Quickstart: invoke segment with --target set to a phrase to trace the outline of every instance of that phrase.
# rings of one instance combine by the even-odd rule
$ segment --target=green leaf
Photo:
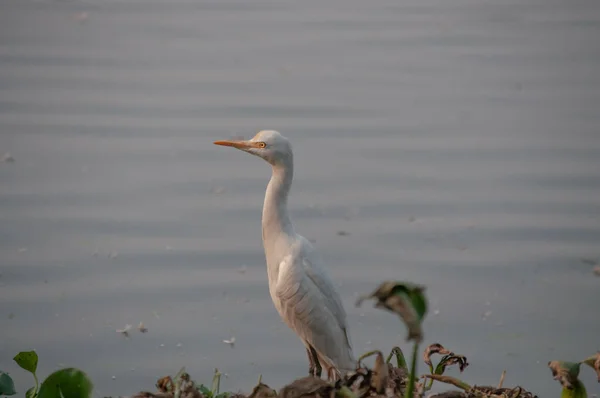
[[[93,389],[93,384],[87,375],[81,370],[74,368],[66,368],[57,371],[48,376],[41,386],[38,394],[38,398],[55,398],[59,397],[66,398],[81,398],[90,397]]]
[[[431,355],[434,354],[444,355],[451,354],[451,351],[447,350],[445,347],[438,343],[433,343],[428,346],[425,350],[423,355],[423,359],[425,363],[426,364],[431,368],[432,366]]]
[[[395,346],[391,351],[387,358],[386,363],[390,363],[393,356],[396,355],[397,365],[398,368],[402,368],[408,370],[408,368],[406,360],[404,355],[402,351],[399,347]]]
[[[383,308],[399,315],[406,325],[409,331],[407,340],[413,340],[419,344],[423,338],[422,325],[421,325],[427,311],[427,300],[424,294],[425,287],[406,282],[386,281],[381,284],[374,292],[367,296],[360,297],[356,304],[358,306],[366,299],[375,298],[377,301],[374,307]]]
[[[0,395],[4,395],[8,396],[15,395],[16,393],[13,380],[12,379],[8,374],[1,371],[0,372]]]
[[[34,351],[24,351],[19,353],[13,358],[16,363],[23,369],[33,374],[36,372],[38,363],[38,354]]]
[[[219,394],[214,398],[228,398],[230,395],[230,393],[226,392],[224,392]]]
[[[32,398],[36,397],[36,387],[31,387],[26,393],[26,398]]]
[[[581,381],[577,380],[575,381],[577,382],[573,383],[572,388],[568,388],[564,387],[561,394],[561,398],[588,398],[587,392],[585,387]]]
[[[211,398],[212,396],[212,391],[209,389],[203,384],[202,384],[196,388],[201,392],[203,396],[207,398]]]
[[[410,299],[413,306],[416,311],[420,321],[423,320],[427,312],[428,307],[426,298],[424,294],[424,287],[412,284],[404,284],[403,289],[406,289],[406,293]]]
[[[219,372],[217,368],[215,368],[215,372],[213,378],[211,390],[211,396],[215,396],[219,394],[221,373]]]

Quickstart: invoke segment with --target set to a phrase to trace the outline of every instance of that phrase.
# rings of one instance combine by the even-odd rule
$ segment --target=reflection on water
[[[261,372],[273,387],[307,371],[302,343],[281,323],[268,295],[260,232],[260,207],[270,169],[258,159],[212,146],[212,140],[238,135],[252,136],[260,128],[276,128],[293,141],[297,165],[291,205],[298,231],[315,240],[342,291],[356,352],[402,343],[405,332],[396,318],[370,308],[353,308],[356,294],[370,291],[381,279],[405,279],[427,284],[433,311],[427,321],[425,336],[469,357],[467,381],[495,383],[503,369],[508,369],[507,384],[525,384],[544,397],[557,393],[545,363],[552,359],[578,360],[597,350],[599,282],[583,259],[600,259],[600,220],[600,74],[600,8],[597,2],[512,1],[499,3],[457,0],[347,2],[143,1],[8,1],[0,5],[0,153],[11,152],[15,163],[0,163],[0,317],[4,319],[0,349],[2,368],[14,374],[20,390],[32,382],[10,360],[16,351],[34,348],[41,354],[40,375],[66,364],[88,369],[101,394],[128,393],[153,386],[155,379],[184,365],[195,375],[208,381],[215,366],[229,375],[224,388],[248,390]],[[150,332],[125,339],[114,330],[144,321]],[[594,375],[582,370],[582,377],[593,387]],[[236,337],[235,349],[221,342]]]

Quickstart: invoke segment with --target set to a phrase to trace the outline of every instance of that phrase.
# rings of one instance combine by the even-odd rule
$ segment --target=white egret
[[[293,154],[290,142],[276,130],[262,130],[250,140],[237,140],[217,141],[213,144],[233,147],[262,158],[272,165],[272,176],[266,189],[262,217],[262,236],[267,266],[269,289],[274,305],[284,321],[300,338],[306,347],[309,361],[309,373],[317,377],[321,376],[322,366],[326,369],[329,380],[338,380],[343,373],[355,370],[356,361],[353,354],[346,319],[346,314],[339,296],[333,284],[313,246],[307,239],[295,232],[287,208],[287,201],[293,178]]]

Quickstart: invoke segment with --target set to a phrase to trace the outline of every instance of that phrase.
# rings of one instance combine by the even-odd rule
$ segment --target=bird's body
[[[262,217],[262,235],[267,267],[270,295],[277,310],[287,325],[294,330],[306,346],[310,364],[309,372],[320,376],[321,365],[324,366],[330,379],[338,379],[341,372],[354,371],[356,364],[347,330],[346,314],[339,296],[314,247],[308,240],[295,232],[287,210],[287,200],[293,180],[293,156],[291,146],[288,140],[275,131],[262,131],[249,141],[217,141],[215,144],[235,147],[265,159],[272,165],[272,176],[266,191]]]

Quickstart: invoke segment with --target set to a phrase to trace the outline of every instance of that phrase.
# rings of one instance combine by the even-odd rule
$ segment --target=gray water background
[[[185,367],[198,379],[209,382],[215,366],[228,375],[222,387],[249,391],[260,375],[275,388],[307,371],[304,347],[279,319],[268,294],[260,228],[261,201],[271,171],[264,162],[237,151],[212,145],[213,140],[254,134],[261,129],[277,129],[294,142],[296,170],[290,205],[297,230],[315,241],[342,293],[356,353],[400,344],[408,352],[404,327],[396,317],[370,307],[354,308],[356,295],[371,291],[383,279],[401,279],[426,284],[432,307],[425,324],[426,342],[438,341],[469,358],[471,365],[461,377],[470,382],[496,384],[503,369],[507,369],[507,385],[524,384],[543,397],[559,396],[559,388],[545,364],[551,359],[580,360],[600,349],[600,278],[593,276],[591,263],[600,259],[600,3],[592,0],[528,0],[286,1],[96,0],[92,1],[4,0],[0,5],[0,155],[10,151],[16,162],[0,164],[0,368],[12,373],[22,394],[33,379],[15,366],[11,358],[20,350],[36,349],[40,356],[39,372],[42,377],[60,366],[79,366],[91,374],[99,396],[152,389],[156,379]],[[590,394],[600,392],[591,369],[581,369]],[[128,340],[114,331],[128,323],[135,328]],[[145,335],[134,330],[140,320],[150,329]],[[221,341],[236,336],[234,349]]]

